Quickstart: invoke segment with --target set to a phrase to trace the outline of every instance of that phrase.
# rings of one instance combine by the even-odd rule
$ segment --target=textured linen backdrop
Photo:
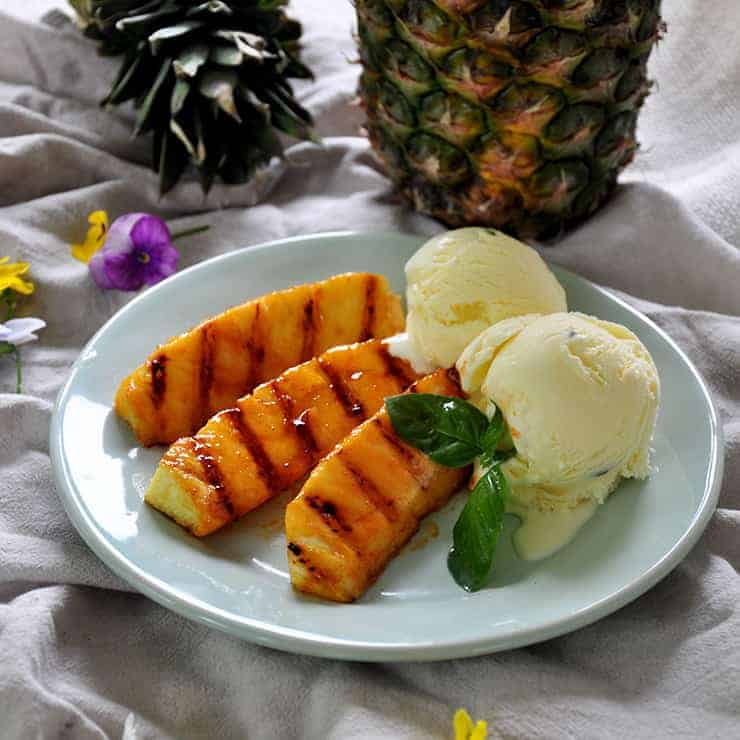
[[[362,115],[351,106],[358,70],[353,64],[352,7],[344,0],[294,0],[293,9],[305,23],[306,60],[317,73],[317,82],[300,86],[300,98],[316,115],[324,147],[293,146],[287,159],[248,188],[215,188],[206,201],[192,182],[159,201],[155,176],[145,167],[148,143],[129,139],[131,111],[97,108],[115,69],[58,16],[40,20],[54,2],[12,0],[0,14],[0,253],[31,262],[37,292],[22,311],[49,321],[38,343],[25,349],[26,395],[13,395],[13,362],[0,363],[0,735],[4,738],[342,738],[449,738],[452,709],[460,705],[491,722],[492,736],[512,738],[737,737],[740,730],[740,316],[740,130],[740,4],[735,0],[675,0],[663,3],[670,32],[655,54],[650,69],[659,82],[641,118],[641,151],[618,197],[588,224],[545,253],[548,258],[624,293],[682,344],[710,383],[721,413],[727,442],[726,473],[718,510],[701,542],[673,573],[643,597],[593,626],[537,646],[475,659],[429,664],[353,664],[294,656],[253,646],[184,620],[131,591],[93,556],[71,527],[58,500],[50,470],[47,435],[53,400],[83,344],[130,296],[99,291],[66,244],[82,236],[87,212],[103,207],[113,215],[133,210],[156,211],[180,228],[209,221],[213,229],[182,244],[183,267],[232,248],[286,236],[335,229],[398,230],[432,235],[441,227],[396,205],[357,131]]]

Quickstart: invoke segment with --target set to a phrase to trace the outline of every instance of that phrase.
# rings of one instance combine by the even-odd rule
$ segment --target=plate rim
[[[607,289],[556,264],[559,271],[581,280],[652,328],[670,347],[689,370],[702,393],[709,411],[711,438],[711,456],[701,501],[686,530],[665,555],[642,574],[611,594],[572,613],[507,635],[448,640],[444,642],[385,643],[316,636],[293,628],[277,626],[263,620],[246,617],[235,620],[228,612],[197,598],[179,593],[178,589],[144,571],[107,540],[95,521],[85,510],[63,453],[61,419],[72,388],[90,348],[112,323],[143,300],[148,300],[151,289],[142,292],[113,314],[88,341],[80,352],[57,396],[52,413],[49,436],[50,454],[57,492],[67,515],[80,536],[101,561],[135,590],[181,616],[256,644],[298,654],[354,661],[434,661],[477,656],[537,643],[563,635],[592,624],[635,600],[663,579],[686,557],[702,535],[717,507],[724,471],[724,438],[714,397],[701,374],[687,355],[667,333],[651,319]],[[196,271],[247,252],[315,240],[339,240],[371,235],[376,238],[423,240],[425,236],[388,231],[378,232],[343,230],[293,236],[238,248],[199,262],[175,274],[163,282],[179,280]]]

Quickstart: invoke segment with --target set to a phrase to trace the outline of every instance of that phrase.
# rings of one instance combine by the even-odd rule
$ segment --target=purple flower
[[[143,213],[132,213],[117,218],[110,227],[104,246],[94,254],[89,263],[91,273],[95,281],[101,288],[134,291],[145,285],[154,285],[176,272],[179,253],[172,244],[172,237],[166,223],[158,217]]]

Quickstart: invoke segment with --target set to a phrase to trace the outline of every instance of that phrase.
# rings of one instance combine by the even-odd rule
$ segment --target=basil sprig
[[[509,485],[499,465],[515,453],[503,415],[498,407],[492,420],[471,404],[459,398],[427,394],[406,394],[385,399],[385,405],[395,431],[401,439],[425,453],[434,461],[448,467],[464,467],[479,458],[485,471],[471,493],[454,527],[453,542],[448,559],[448,569],[457,583],[467,591],[477,591],[486,584],[492,565],[496,544],[502,530],[505,500],[509,493]]]

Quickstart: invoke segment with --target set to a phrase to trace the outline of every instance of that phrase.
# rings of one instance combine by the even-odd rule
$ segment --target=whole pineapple
[[[361,88],[370,139],[394,183],[416,208],[452,226],[475,224],[492,226],[523,237],[551,238],[598,208],[615,188],[618,173],[633,159],[637,146],[635,134],[638,112],[649,90],[646,62],[663,28],[658,0],[356,0],[362,68]]]
[[[208,190],[216,177],[229,184],[244,183],[259,167],[283,152],[277,131],[302,139],[312,139],[311,116],[295,99],[288,79],[311,77],[311,73],[298,59],[301,24],[287,17],[283,9],[289,0],[208,0],[200,2],[188,0],[70,0],[84,34],[98,42],[101,54],[121,56],[121,69],[103,105],[116,105],[132,99],[137,112],[134,135],[153,132],[153,168],[159,172],[161,193],[172,188],[190,164],[198,170],[204,190]]]

